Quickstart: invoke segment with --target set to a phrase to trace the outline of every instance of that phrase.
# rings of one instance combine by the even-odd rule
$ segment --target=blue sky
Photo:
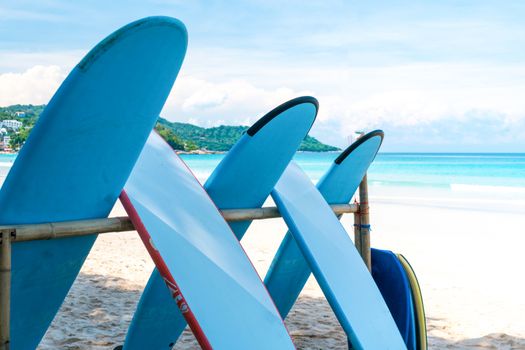
[[[383,151],[525,152],[525,22],[525,2],[521,1],[291,1],[125,1],[18,1],[0,2],[0,105],[19,103],[45,103],[71,69],[91,47],[115,29],[133,20],[150,15],[167,15],[179,18],[186,24],[189,34],[188,54],[179,78],[163,112],[165,118],[208,126],[223,124],[249,124],[275,106],[290,98],[305,94],[313,95],[320,100],[320,114],[311,134],[326,142],[344,147],[354,130],[382,128],[386,133]]]

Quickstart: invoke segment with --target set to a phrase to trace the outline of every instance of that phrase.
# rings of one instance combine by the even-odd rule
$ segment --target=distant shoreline
[[[496,156],[501,155],[525,156],[525,153],[519,152],[473,152],[469,153],[459,152],[380,152],[378,153],[386,156],[391,155],[459,155],[457,156],[463,155],[467,156],[472,155],[492,155]],[[176,150],[176,153],[182,155],[198,155],[221,154],[225,154],[229,151],[214,151],[199,149],[200,150],[188,151]],[[296,153],[317,153],[322,154],[339,153],[342,151],[296,151]],[[0,151],[0,155],[16,155],[20,152],[4,151]]]
[[[203,150],[199,149],[197,150],[190,151],[176,150],[177,155],[178,154],[199,155],[216,154],[224,154],[228,152],[226,151],[215,151]]]
[[[199,155],[218,154],[225,154],[229,151],[212,151],[208,150],[198,149],[199,150],[188,151],[176,150],[176,153],[180,155]],[[296,151],[296,153],[341,153],[341,151]]]
[[[225,154],[229,151],[212,151],[203,149],[199,149],[197,150],[190,151],[176,150],[175,152],[180,155],[200,155],[221,154]],[[342,151],[297,151],[297,153],[339,153]],[[17,152],[12,152],[0,151],[1,156],[2,155],[16,155],[19,153]]]

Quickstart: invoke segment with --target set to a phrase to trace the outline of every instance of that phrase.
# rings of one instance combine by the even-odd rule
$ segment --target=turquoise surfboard
[[[377,249],[371,249],[372,276],[378,287],[395,321],[408,350],[416,350],[416,325],[414,311],[414,306],[409,279],[402,264],[396,254],[390,251]]]
[[[407,349],[404,342],[381,294],[349,236],[319,191],[312,183],[308,177],[293,161],[285,171],[272,192],[272,196],[289,228],[292,235],[325,295],[333,311],[350,340],[355,349]]]
[[[152,133],[121,195],[122,202],[177,305],[203,349],[227,350],[236,349],[295,349],[277,310],[258,275],[234,234],[207,193],[185,164],[158,134]]]
[[[50,101],[17,158],[0,191],[0,225],[25,224],[100,218],[109,214],[130,173],[175,81],[186,51],[187,37],[184,25],[177,20],[165,17],[150,17],[132,23],[116,31],[91,50],[72,71]],[[14,243],[12,249],[11,324],[11,349],[35,349],[49,326],[77,275],[96,238],[92,236]]]
[[[317,187],[327,202],[331,204],[347,203],[351,200],[368,168],[373,161],[381,145],[384,134],[381,130],[376,130],[365,135],[352,144],[337,157],[327,172],[318,182]],[[265,283],[283,318],[285,318],[297,299],[311,273],[308,263],[304,258],[301,251],[293,239],[289,231],[285,236],[269,269],[265,279]]]
[[[253,125],[240,139],[226,155],[209,178],[204,186],[211,198],[220,209],[259,207],[263,204],[309,130],[315,119],[318,107],[317,101],[312,97],[299,97],[283,104],[268,113]],[[186,326],[186,321],[174,303],[158,270],[155,268],[143,293],[127,334],[124,346],[124,350],[155,349],[167,349],[173,346]],[[237,238],[241,239],[251,222],[237,222],[230,225]]]

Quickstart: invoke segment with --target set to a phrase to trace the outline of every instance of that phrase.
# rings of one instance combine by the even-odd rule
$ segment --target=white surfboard
[[[198,181],[183,162],[158,134],[152,133],[121,195],[121,200],[179,307],[203,349],[295,349],[277,310],[257,273],[225,220]]]

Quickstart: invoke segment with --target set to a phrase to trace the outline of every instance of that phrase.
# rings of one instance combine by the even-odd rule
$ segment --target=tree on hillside
[[[192,151],[198,149],[197,145],[193,141],[189,140],[184,140],[179,137],[169,128],[157,123],[155,129],[164,140],[175,150],[188,151]]]
[[[25,128],[21,129],[18,133],[11,134],[10,139],[9,145],[12,150],[17,151],[21,148],[27,139],[32,129],[32,127],[28,127],[30,128]]]

